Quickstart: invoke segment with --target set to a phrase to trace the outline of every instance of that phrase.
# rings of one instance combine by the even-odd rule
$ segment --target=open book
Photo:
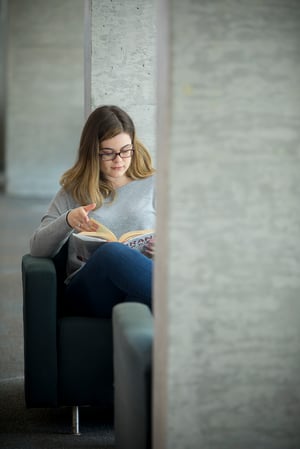
[[[145,245],[153,238],[155,233],[153,229],[148,229],[131,231],[124,234],[118,238],[116,236],[111,230],[101,223],[91,218],[91,220],[98,225],[98,229],[95,231],[85,231],[73,234],[75,247],[78,259],[84,261],[88,259],[93,252],[97,249],[100,244],[107,242],[119,242],[124,244],[141,252],[143,252]]]

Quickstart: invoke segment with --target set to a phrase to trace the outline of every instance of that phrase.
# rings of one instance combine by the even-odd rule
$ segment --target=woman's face
[[[113,137],[103,141],[100,144],[99,152],[102,157],[100,155],[100,169],[106,179],[114,183],[115,183],[126,177],[126,173],[131,163],[132,157],[132,144],[131,137],[126,133],[121,133]],[[114,154],[121,152],[124,157]]]

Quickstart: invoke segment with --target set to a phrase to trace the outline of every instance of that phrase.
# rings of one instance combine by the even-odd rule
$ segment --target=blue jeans
[[[126,301],[132,301],[144,303],[151,308],[152,290],[152,271],[153,261],[138,251],[130,248],[121,243],[113,242],[101,245],[92,255],[85,265],[71,280],[66,289],[66,299],[68,311],[72,314],[99,317],[110,318],[112,314],[112,308],[118,303]]]

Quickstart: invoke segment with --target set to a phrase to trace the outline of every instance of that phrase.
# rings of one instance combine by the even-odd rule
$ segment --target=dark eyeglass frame
[[[113,161],[118,156],[124,159],[132,157],[133,154],[135,150],[133,146],[130,148],[124,148],[117,152],[109,149],[110,151],[105,153],[99,152],[98,154],[102,161]],[[129,155],[125,155],[125,153],[127,154]]]

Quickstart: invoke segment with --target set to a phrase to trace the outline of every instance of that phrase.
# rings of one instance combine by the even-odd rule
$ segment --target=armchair
[[[114,380],[115,384],[114,401],[115,435],[117,449],[151,449],[151,393],[153,326],[153,317],[149,308],[141,303],[128,302],[116,305],[113,310],[113,338],[114,360]]]
[[[73,406],[73,433],[79,433],[79,422],[78,407],[82,405],[105,407],[113,407],[113,363],[112,320],[79,316],[69,316],[63,308],[61,299],[64,293],[64,284],[67,250],[67,243],[54,258],[39,258],[26,254],[22,259],[24,346],[25,401],[28,408],[35,407],[50,407]]]

